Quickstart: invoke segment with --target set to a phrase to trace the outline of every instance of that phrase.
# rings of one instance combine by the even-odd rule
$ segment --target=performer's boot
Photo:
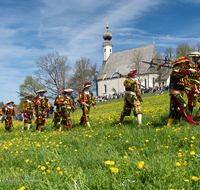
[[[172,123],[174,119],[169,118],[168,121],[167,126],[171,126]]]
[[[195,125],[196,123],[197,122],[193,121],[191,115],[190,115],[186,117],[186,119],[190,124]]]
[[[71,131],[72,130],[72,126],[70,125],[68,125],[68,127]]]
[[[122,125],[123,123],[124,116],[122,115],[121,114],[120,123],[118,124]]]
[[[43,125],[39,125],[39,132],[41,132],[42,126]]]
[[[27,130],[29,130],[31,125],[32,124],[28,124],[28,126]]]
[[[59,131],[60,133],[62,131],[63,125],[61,123]]]
[[[80,125],[82,125],[84,121],[84,117],[81,117]]]
[[[141,125],[142,123],[142,114],[139,114],[137,115],[138,119],[138,124]]]
[[[54,128],[57,129],[57,122],[54,122]]]
[[[89,122],[87,121],[86,124],[89,126],[87,127],[91,127]]]

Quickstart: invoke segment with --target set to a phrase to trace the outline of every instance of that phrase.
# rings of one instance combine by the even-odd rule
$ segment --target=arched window
[[[107,93],[107,87],[104,83],[104,93]]]
[[[146,89],[146,78],[144,81],[145,85],[144,85]]]

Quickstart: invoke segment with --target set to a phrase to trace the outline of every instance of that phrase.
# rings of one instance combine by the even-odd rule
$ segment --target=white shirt
[[[84,94],[89,95],[89,91],[84,91]]]
[[[31,102],[33,101],[30,101],[28,98],[27,101],[28,103],[32,103]]]
[[[10,109],[13,109],[13,106],[8,106],[10,105],[6,106]]]

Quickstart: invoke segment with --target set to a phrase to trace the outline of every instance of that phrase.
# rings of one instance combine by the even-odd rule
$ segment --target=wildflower
[[[181,166],[180,162],[178,162],[174,163],[178,166]]]
[[[77,151],[77,149],[76,149],[73,151]]]
[[[61,171],[60,170],[59,175],[63,175],[63,172]]]
[[[149,140],[145,140],[145,142],[149,142]]]
[[[46,165],[51,164],[48,162],[46,162]]]
[[[79,167],[78,170],[82,168],[80,167]]]
[[[168,149],[168,146],[165,146],[166,149]]]
[[[192,176],[191,179],[195,181],[199,180],[199,178],[195,176]]]
[[[193,136],[190,138],[193,140],[195,140],[195,137]]]
[[[57,167],[58,172],[60,169],[60,167]]]
[[[141,168],[144,166],[144,161],[140,161],[139,163],[138,161],[138,167]]]
[[[45,170],[46,168],[47,167],[43,166],[42,165],[41,170]]]
[[[71,174],[67,177],[69,178],[73,175]]]
[[[194,155],[195,153],[196,152],[192,151],[191,150],[190,155]]]
[[[187,161],[184,161],[183,165],[186,166],[187,165]]]
[[[41,145],[39,144],[37,144],[38,149]]]
[[[124,156],[124,158],[127,158],[127,156]]]
[[[26,159],[27,164],[29,161],[29,159]]]
[[[52,171],[48,170],[47,169],[47,173],[50,173]]]
[[[24,190],[26,188],[23,186],[19,189],[17,190]]]
[[[108,165],[114,165],[116,163],[113,161],[105,161],[105,164]]]
[[[47,174],[45,173],[47,172],[42,172],[43,175]]]
[[[110,167],[111,172],[114,173],[118,173],[119,169],[117,168],[112,167],[111,169]]]
[[[189,182],[189,180],[187,179],[184,180],[185,182]]]

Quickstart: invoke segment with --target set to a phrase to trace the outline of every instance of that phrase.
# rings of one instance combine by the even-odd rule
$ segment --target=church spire
[[[103,39],[105,40],[103,44],[103,61],[106,61],[112,52],[112,46],[113,46],[111,41],[110,41],[112,38],[112,33],[107,29],[109,29],[108,22],[108,18],[107,21],[106,30],[103,34]]]

